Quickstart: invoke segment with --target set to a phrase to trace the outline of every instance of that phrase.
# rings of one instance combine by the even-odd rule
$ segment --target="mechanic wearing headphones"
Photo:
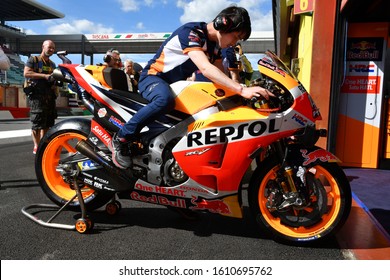
[[[119,51],[113,48],[109,50],[108,50],[103,58],[104,63],[102,64],[105,65],[108,67],[117,68],[117,69],[122,68],[122,65]]]
[[[223,71],[220,49],[235,45],[240,40],[247,40],[251,33],[251,22],[248,12],[243,7],[231,6],[220,12],[212,22],[193,22],[185,24],[176,30],[160,47],[156,54],[142,71],[139,83],[139,90],[143,97],[151,102],[138,111],[113,137],[111,146],[113,161],[119,168],[126,169],[132,166],[132,161],[129,147],[134,142],[139,141],[139,134],[142,128],[160,115],[168,112],[173,109],[175,104],[173,95],[170,88],[170,84],[182,80],[186,80],[198,68],[204,76],[215,83],[228,88],[248,99],[262,95],[267,99],[273,94],[260,87],[244,87],[239,83],[229,78]]]

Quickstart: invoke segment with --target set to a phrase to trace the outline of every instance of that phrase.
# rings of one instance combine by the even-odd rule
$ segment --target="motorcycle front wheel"
[[[82,120],[79,122],[65,121],[57,124],[51,128],[42,140],[40,144],[36,155],[35,166],[36,175],[42,189],[48,198],[58,206],[62,206],[74,197],[77,192],[66,182],[65,182],[61,175],[56,169],[60,161],[69,158],[77,152],[75,148],[76,144],[81,140],[85,140],[89,134],[90,130],[89,121]],[[112,195],[104,192],[97,192],[87,186],[83,186],[81,191],[86,208],[90,211],[97,209],[106,204],[112,197]],[[76,197],[66,208],[72,211],[80,211],[80,202]]]
[[[293,243],[312,242],[324,239],[334,235],[342,226],[347,219],[351,208],[352,197],[349,182],[341,168],[335,163],[322,163],[308,168],[305,173],[303,179],[306,188],[305,192],[307,198],[304,205],[298,206],[293,205],[284,207],[269,207],[275,203],[281,206],[285,197],[278,187],[277,171],[278,173],[280,166],[276,161],[270,160],[261,164],[255,171],[250,182],[248,199],[251,210],[255,217],[257,223],[261,228],[269,231],[275,240],[287,243]]]

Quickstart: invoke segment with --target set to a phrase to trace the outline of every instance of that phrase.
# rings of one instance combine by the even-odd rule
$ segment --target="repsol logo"
[[[265,133],[274,133],[280,130],[275,127],[276,119],[271,119],[269,123],[262,121],[257,121],[250,123],[246,123],[242,124],[237,127],[232,126],[228,126],[210,129],[202,131],[196,131],[188,134],[187,139],[187,146],[189,147],[207,145],[227,142],[228,139],[233,140],[239,140],[245,137],[257,137]]]

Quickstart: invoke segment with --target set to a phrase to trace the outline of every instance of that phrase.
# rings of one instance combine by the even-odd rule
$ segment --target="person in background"
[[[219,67],[215,66],[214,62],[221,59],[220,49],[235,45],[240,40],[247,40],[251,33],[251,22],[248,12],[242,7],[230,6],[220,12],[212,22],[192,22],[185,24],[172,33],[160,47],[156,54],[148,63],[142,71],[139,83],[139,89],[142,96],[150,102],[136,113],[132,117],[112,138],[111,147],[113,162],[118,168],[126,169],[132,166],[131,156],[129,146],[133,143],[139,141],[139,134],[142,128],[160,115],[173,110],[176,101],[169,85],[180,80],[187,80],[198,68],[204,76],[215,83],[225,87],[247,99],[262,96],[267,99],[273,94],[261,87],[245,87],[228,77]]]
[[[33,152],[35,155],[40,141],[51,126],[53,126],[57,117],[56,102],[56,87],[51,75],[56,67],[55,63],[49,59],[55,51],[55,46],[54,42],[50,40],[45,40],[42,45],[42,53],[38,56],[31,56],[27,61],[24,68],[24,76],[29,83],[30,90],[28,96],[30,107],[30,119],[32,123],[32,136],[34,145]]]
[[[140,75],[139,72],[135,71],[134,68],[134,64],[132,60],[128,59],[126,59],[124,65],[124,70],[127,75],[127,80],[129,88],[129,91],[132,92],[138,93],[138,83]]]
[[[10,65],[10,61],[8,57],[4,52],[1,46],[0,47],[0,70],[7,70],[9,69],[11,64]]]
[[[253,69],[250,62],[244,54],[243,49],[240,43],[237,43],[234,49],[237,57],[237,61],[239,62],[239,70],[240,68],[239,74],[241,78],[242,81],[248,86],[250,82],[252,77],[253,71]]]
[[[241,81],[239,73],[239,61],[237,60],[234,48],[230,46],[221,50],[223,59],[222,62],[225,72],[232,80],[237,82],[238,83],[242,82]]]
[[[112,48],[108,50],[103,58],[104,63],[102,64],[108,67],[110,67],[118,69],[122,68],[122,64],[119,51],[113,48]]]

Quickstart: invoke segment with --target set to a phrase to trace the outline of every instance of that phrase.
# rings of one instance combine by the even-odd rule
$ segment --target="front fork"
[[[277,157],[280,164],[278,169],[276,171],[276,185],[275,187],[279,190],[274,190],[271,194],[268,201],[267,206],[270,210],[277,210],[279,211],[287,208],[291,206],[297,207],[301,207],[306,204],[307,198],[301,194],[306,193],[302,190],[301,190],[304,186],[304,171],[302,167],[297,170],[294,169],[287,160],[288,156],[288,146],[285,141],[287,141],[282,139],[278,141],[273,144],[273,149]],[[274,198],[279,195],[279,200]]]

